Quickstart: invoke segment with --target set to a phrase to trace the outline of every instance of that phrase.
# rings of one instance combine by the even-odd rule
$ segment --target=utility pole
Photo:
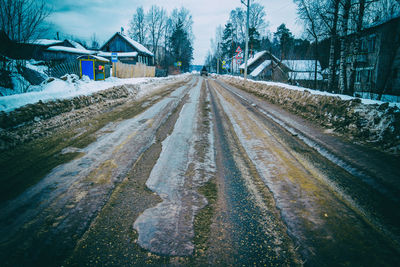
[[[245,82],[247,79],[247,72],[248,50],[248,46],[249,28],[249,14],[250,4],[250,0],[247,0],[247,4],[246,6],[245,0],[241,0],[241,3],[245,5],[247,8],[247,12],[246,29],[246,36],[245,53],[245,61],[244,78]]]
[[[219,44],[218,42],[217,49],[217,74],[219,74]]]

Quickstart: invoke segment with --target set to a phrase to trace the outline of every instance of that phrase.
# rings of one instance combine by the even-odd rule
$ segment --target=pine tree
[[[174,28],[173,32],[170,39],[171,43],[171,55],[174,62],[178,62],[178,61],[182,62],[181,69],[186,72],[189,71],[189,67],[193,58],[193,48],[191,43],[188,37],[188,33],[184,30],[184,26],[180,18]]]
[[[284,59],[288,57],[293,44],[294,38],[292,34],[285,24],[281,24],[277,29],[277,32],[274,33],[274,37],[275,37],[279,40],[281,53],[281,59]]]
[[[222,53],[222,57],[226,59],[230,59],[234,54],[235,52],[235,46],[233,38],[233,28],[232,23],[227,23],[223,32],[222,43],[221,47]]]
[[[260,47],[260,35],[256,28],[255,27],[251,27],[250,29],[249,27],[249,43],[250,51],[254,54],[259,51]]]

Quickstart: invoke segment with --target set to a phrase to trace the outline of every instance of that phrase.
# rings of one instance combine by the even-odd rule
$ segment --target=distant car
[[[204,65],[201,71],[201,76],[204,76],[202,75],[207,76],[208,76],[208,74],[207,70],[205,66]]]

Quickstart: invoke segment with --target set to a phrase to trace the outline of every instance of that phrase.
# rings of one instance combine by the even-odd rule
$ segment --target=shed
[[[109,77],[110,75],[110,69],[109,60],[105,58],[99,56],[89,55],[85,55],[83,56],[79,56],[77,59],[79,60],[80,72],[80,77],[84,76],[82,75],[87,75],[90,79],[97,80],[104,80],[104,79]]]

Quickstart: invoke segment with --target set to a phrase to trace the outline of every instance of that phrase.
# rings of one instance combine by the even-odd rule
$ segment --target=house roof
[[[109,60],[103,57],[92,55],[85,55],[77,57],[77,59],[86,59],[84,58],[96,59],[100,61],[107,62],[109,62]]]
[[[314,80],[315,76],[316,75],[312,72],[288,72],[288,77],[292,80]],[[321,74],[319,73],[317,73],[317,80],[323,80],[323,78]]]
[[[247,66],[249,67],[251,65],[261,57],[268,51],[265,50],[263,51],[261,51],[255,54],[254,55],[254,56],[249,59],[248,60]],[[244,63],[238,68],[243,69],[245,68],[245,63]]]
[[[287,67],[293,71],[298,72],[314,72],[315,70],[315,60],[282,60],[282,63],[287,66]],[[319,73],[322,69],[319,61],[317,61],[317,70]]]
[[[82,46],[82,45],[75,41],[67,39],[68,42],[73,46],[78,49],[82,50],[86,50],[86,48]]]
[[[154,56],[152,52],[151,52],[145,47],[141,44],[135,41],[129,37],[125,35],[120,33],[121,32],[117,32],[106,42],[105,43],[101,48],[102,50],[106,45],[106,44],[110,42],[116,35],[118,35],[124,39],[126,41],[133,47],[140,52],[147,54],[151,56]]]
[[[138,54],[138,52],[118,52],[117,55],[119,57],[136,57]],[[97,53],[97,55],[105,57],[110,57],[112,56],[112,52],[105,52],[101,51]]]
[[[71,53],[79,54],[83,54],[90,55],[95,53],[94,51],[83,49],[79,49],[70,47],[60,46],[52,46],[46,49],[48,51],[53,51],[58,52],[56,51]]]
[[[63,42],[63,40],[59,40],[45,39],[39,39],[35,40],[29,43],[31,43],[32,44],[44,46],[49,46],[58,44]]]
[[[256,77],[268,66],[273,62],[270,60],[266,60],[263,62],[255,69],[250,73],[250,76]]]

